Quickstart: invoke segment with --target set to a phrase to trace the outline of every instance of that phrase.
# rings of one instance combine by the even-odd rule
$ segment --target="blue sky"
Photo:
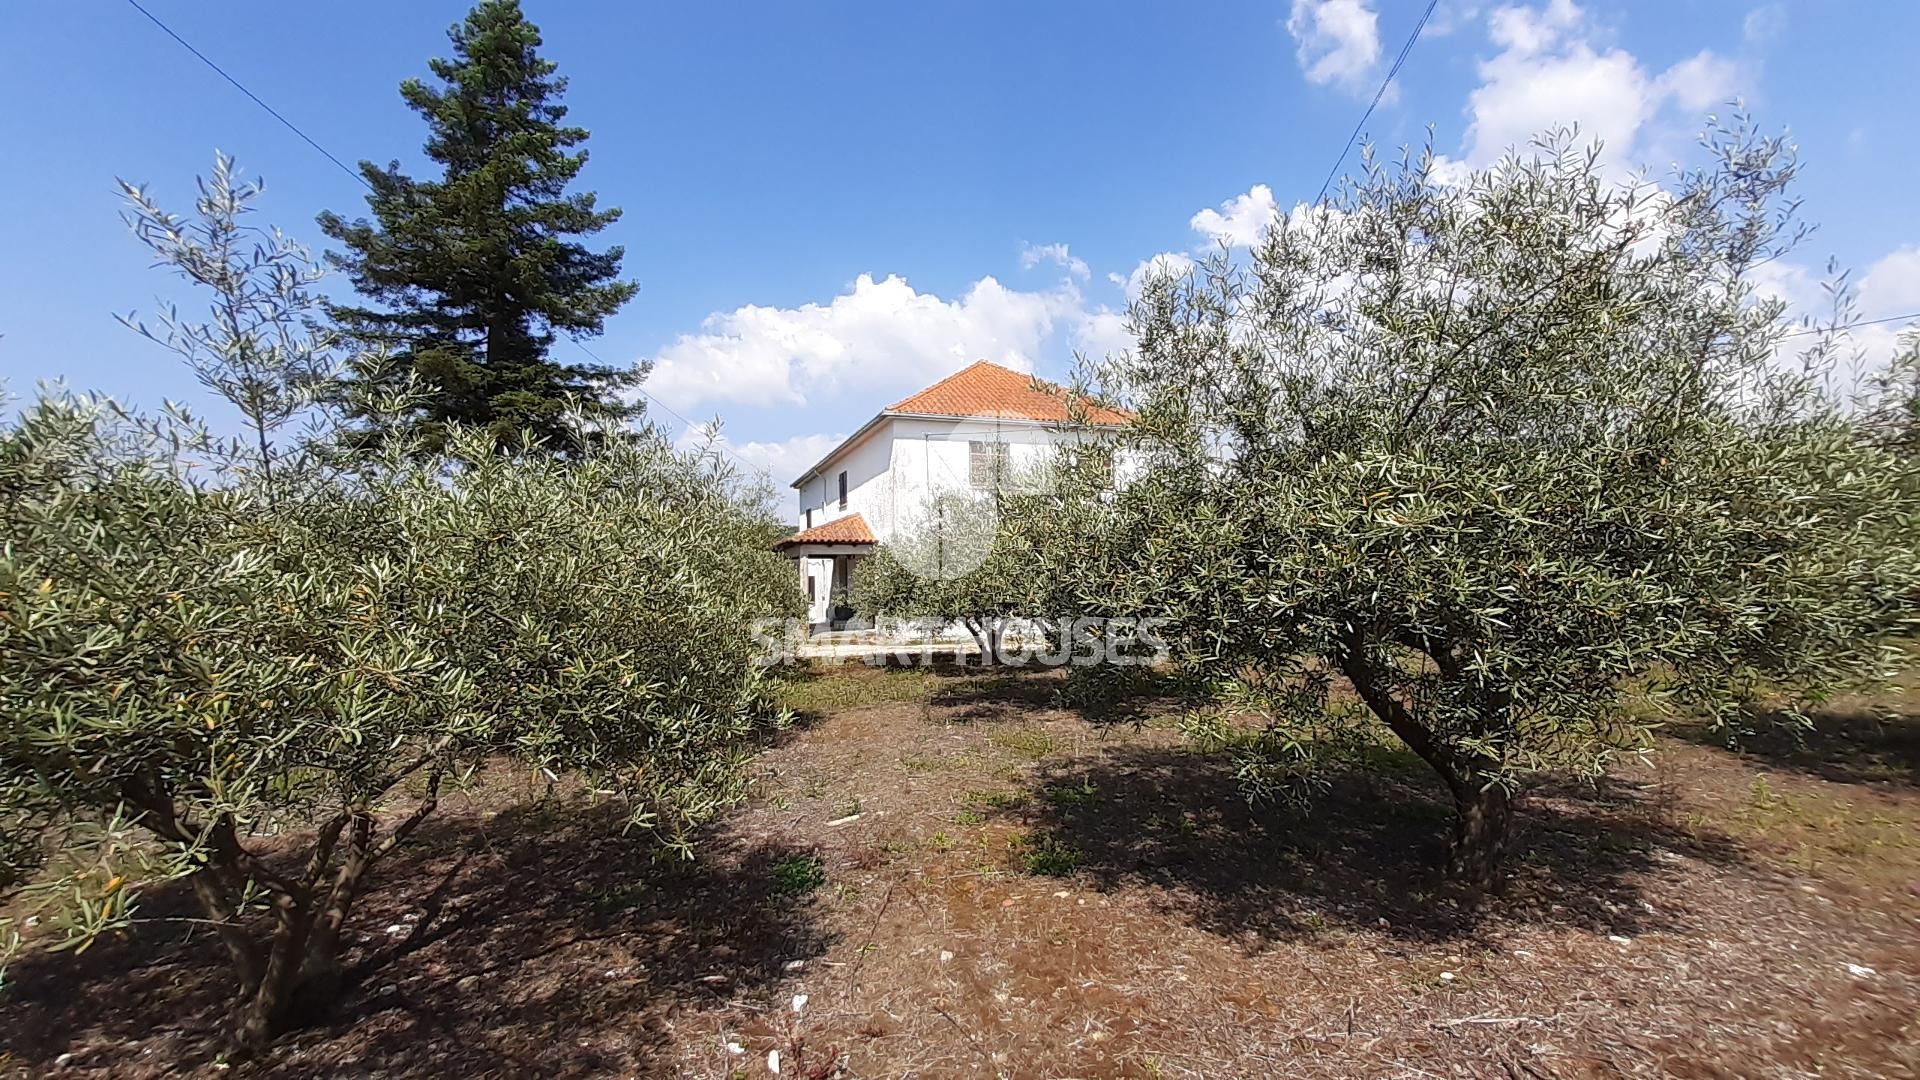
[[[981,356],[1059,376],[1074,349],[1118,346],[1127,280],[1144,264],[1250,234],[1270,212],[1310,198],[1424,4],[1416,0],[1296,0],[1276,3],[640,4],[526,0],[570,86],[573,119],[594,131],[584,183],[627,214],[604,238],[623,244],[640,293],[591,347],[608,361],[657,361],[649,390],[691,420],[721,419],[731,448],[784,483],[880,407]],[[1443,3],[1367,131],[1382,144],[1422,139],[1429,124],[1440,152],[1474,166],[1541,125],[1575,121],[1607,139],[1614,162],[1659,167],[1685,151],[1702,115],[1738,94],[1766,126],[1791,130],[1807,162],[1801,192],[1820,232],[1770,283],[1796,302],[1812,303],[1828,257],[1852,267],[1867,316],[1920,310],[1920,201],[1912,198],[1920,4],[1843,2]],[[151,408],[167,397],[206,407],[206,396],[171,355],[123,330],[110,316],[189,296],[152,269],[119,219],[114,177],[149,183],[163,203],[185,210],[217,147],[267,182],[262,217],[319,247],[316,212],[361,213],[361,188],[119,0],[69,0],[16,7],[0,32],[1,205],[7,206],[0,274],[0,375],[17,396],[52,378]],[[461,2],[225,6],[150,0],[156,13],[339,157],[419,164],[423,127],[397,96],[397,83],[446,51],[445,29],[465,12]],[[1862,333],[1863,347],[1885,349],[1892,329]]]

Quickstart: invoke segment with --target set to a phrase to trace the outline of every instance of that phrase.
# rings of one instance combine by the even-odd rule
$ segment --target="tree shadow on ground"
[[[670,1073],[668,1016],[678,1008],[752,992],[780,978],[785,963],[820,955],[832,942],[815,924],[810,903],[792,888],[792,866],[812,853],[706,836],[695,862],[661,862],[656,846],[621,830],[616,813],[572,800],[555,801],[430,823],[376,871],[377,879],[352,916],[351,988],[327,1022],[284,1035],[248,1075],[315,1076],[368,1071],[388,1076],[585,1075]],[[76,1052],[73,1064],[130,1076],[204,1069],[218,1058],[229,976],[212,936],[178,920],[197,917],[184,888],[149,893],[138,912],[147,925],[122,940],[104,941],[84,955],[35,953],[15,964],[0,1009],[6,1056],[33,1071],[45,1070],[61,1053]]]
[[[1001,719],[1056,707],[1061,681],[1041,672],[1029,673],[1014,669],[989,669],[968,670],[969,679],[938,689],[930,699],[930,705],[954,711],[942,717],[949,722],[974,722]]]
[[[1680,854],[1720,863],[1739,858],[1731,842],[1675,828],[1659,799],[1620,781],[1542,787],[1520,803],[1503,886],[1490,897],[1476,899],[1451,886],[1440,872],[1453,809],[1436,780],[1394,766],[1381,771],[1350,764],[1321,774],[1327,785],[1306,811],[1270,804],[1250,805],[1223,759],[1184,748],[1110,746],[1047,774],[1036,796],[1012,811],[1031,827],[1027,849],[1061,852],[1094,887],[1108,891],[1147,885],[1161,888],[1165,904],[1207,931],[1246,942],[1302,937],[1342,924],[1424,942],[1474,937],[1489,922],[1501,920],[1571,925],[1608,933],[1634,934],[1662,925],[1641,901],[1637,880]]]
[[[1754,718],[1745,732],[1716,729],[1704,724],[1675,725],[1666,729],[1667,733],[1689,742],[1726,751],[1767,766],[1798,771],[1832,782],[1851,784],[1896,783],[1920,786],[1920,714],[1859,708],[1827,710],[1816,715],[1811,730],[1769,713]]]
[[[941,718],[949,722],[1018,719],[1035,710],[1060,710],[1097,725],[1139,725],[1154,717],[1176,712],[1191,703],[1190,686],[1175,676],[1141,665],[1102,672],[1107,682],[1096,685],[1089,670],[1034,664],[957,671],[972,678],[937,692],[929,703],[957,711]]]

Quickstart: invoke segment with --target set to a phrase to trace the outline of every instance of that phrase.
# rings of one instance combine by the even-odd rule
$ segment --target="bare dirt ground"
[[[1435,874],[1448,813],[1435,784],[1402,757],[1338,775],[1310,814],[1245,804],[1221,762],[1190,752],[1166,717],[1106,728],[1053,706],[1051,676],[877,670],[854,665],[794,687],[814,721],[757,759],[756,797],[715,824],[698,862],[662,869],[590,807],[561,800],[529,801],[509,782],[454,806],[384,878],[356,919],[363,978],[332,1025],[287,1035],[269,1061],[228,1071],[263,1076],[746,1076],[791,1076],[1920,1077],[1920,715],[1878,720],[1865,702],[1842,703],[1810,741],[1764,740],[1737,754],[1685,730],[1603,783],[1537,790],[1523,806],[1505,892],[1480,906],[1456,901]],[[211,939],[165,917],[191,915],[179,896],[157,896],[143,910],[157,921],[79,956],[40,954],[17,963],[0,1010],[0,1073],[137,1076],[215,1072],[223,974]]]

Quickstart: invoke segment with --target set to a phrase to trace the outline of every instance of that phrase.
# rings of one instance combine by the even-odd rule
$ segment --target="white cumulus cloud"
[[[1776,38],[1786,30],[1788,18],[1784,3],[1772,2],[1750,11],[1743,21],[1743,38],[1748,45],[1763,45]]]
[[[1480,0],[1442,0],[1436,6],[1422,33],[1422,39],[1447,37],[1467,25],[1477,23],[1484,5]]]
[[[1766,261],[1749,272],[1747,279],[1754,287],[1758,298],[1782,300],[1793,314],[1813,314],[1820,305],[1824,295],[1820,278],[1804,264],[1783,258]]]
[[[1675,64],[1657,80],[1656,91],[1672,98],[1679,107],[1689,112],[1703,113],[1725,103],[1740,91],[1744,76],[1741,65],[1704,49],[1694,56]]]
[[[1376,15],[1366,0],[1294,0],[1286,26],[1296,43],[1296,57],[1307,80],[1318,85],[1335,85],[1354,93],[1371,93],[1371,77],[1381,54]]]
[[[1855,327],[1848,334],[1849,343],[1857,352],[1860,371],[1869,373],[1882,369],[1897,353],[1904,333],[1913,326],[1920,325],[1920,319],[1898,318],[1920,312],[1920,246],[1904,246],[1889,253],[1871,265],[1861,279],[1857,293],[1859,317],[1865,320],[1891,319],[1895,320]]]
[[[1494,43],[1512,52],[1522,54],[1536,53],[1551,48],[1582,21],[1583,13],[1571,0],[1551,0],[1545,7],[1537,9],[1518,6],[1506,6],[1494,10],[1489,18],[1489,36]]]
[[[750,305],[708,316],[697,333],[684,333],[654,354],[647,390],[677,410],[715,401],[760,406],[805,404],[846,390],[868,399],[925,386],[975,360],[986,359],[1021,370],[1031,370],[1036,355],[1058,325],[1075,320],[1082,306],[1077,291],[1067,288],[1044,292],[1013,290],[989,275],[978,280],[961,296],[950,300],[917,290],[898,275],[879,280],[862,273],[848,290],[828,301],[787,308]]]
[[[1020,263],[1022,269],[1030,270],[1044,262],[1057,265],[1076,278],[1085,279],[1090,275],[1090,268],[1084,260],[1072,255],[1068,243],[1051,243],[1042,245],[1026,245],[1021,252]]]
[[[1110,275],[1110,279],[1123,286],[1129,301],[1138,298],[1145,283],[1152,277],[1164,275],[1177,277],[1187,274],[1196,264],[1189,255],[1178,252],[1162,252],[1140,262],[1123,281],[1118,275]]]
[[[1863,317],[1878,318],[1920,311],[1920,246],[1907,246],[1895,250],[1874,263],[1861,279],[1858,295]]]
[[[1136,342],[1134,336],[1126,329],[1126,313],[1102,308],[1087,313],[1072,329],[1072,342],[1074,350],[1090,359],[1097,360],[1132,349]]]
[[[1264,184],[1255,184],[1248,192],[1226,200],[1218,209],[1205,208],[1193,215],[1189,223],[1191,228],[1214,243],[1222,243],[1236,247],[1249,247],[1258,243],[1277,214],[1276,200],[1270,188]]]
[[[1840,380],[1847,385],[1881,369],[1896,353],[1902,333],[1919,320],[1897,319],[1920,311],[1920,246],[1906,246],[1893,251],[1870,264],[1853,292],[1852,318],[1863,322],[1840,332],[1833,340],[1840,350]],[[1777,259],[1756,267],[1749,276],[1760,297],[1785,301],[1787,320],[1809,319],[1816,327],[1830,324],[1836,314],[1829,276],[1793,259]],[[1798,333],[1782,342],[1779,354],[1781,362],[1789,362],[1821,339]]]
[[[736,442],[710,422],[690,426],[675,443],[683,449],[707,447],[730,458],[750,473],[763,477],[773,490],[773,497],[783,516],[790,520],[797,518],[796,501],[789,489],[791,482],[842,442],[846,433],[804,434],[781,440],[754,440]]]
[[[1647,69],[1634,54],[1607,44],[1581,8],[1570,0],[1552,0],[1543,7],[1508,6],[1495,9],[1487,16],[1488,39],[1501,50],[1478,63],[1479,84],[1470,92],[1466,109],[1469,124],[1461,156],[1466,167],[1485,167],[1510,149],[1524,150],[1532,138],[1558,127],[1577,125],[1582,141],[1602,140],[1610,163],[1638,164],[1647,153],[1651,126],[1667,107],[1678,107],[1691,127],[1702,113],[1740,92],[1751,77],[1742,65],[1705,49],[1658,74]]]

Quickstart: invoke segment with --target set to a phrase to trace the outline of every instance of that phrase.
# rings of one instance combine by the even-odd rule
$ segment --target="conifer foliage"
[[[557,335],[594,336],[638,287],[619,278],[623,249],[616,245],[596,253],[581,242],[619,219],[618,208],[600,208],[593,192],[567,192],[587,161],[585,128],[565,125],[565,79],[539,51],[542,37],[514,0],[484,0],[450,31],[454,56],[428,63],[437,85],[411,78],[401,85],[402,97],[429,125],[425,154],[443,170],[439,179],[413,179],[393,161],[384,168],[362,161],[372,219],[347,220],[329,211],[318,218],[323,232],[346,248],[328,258],[348,275],[366,302],[335,306],[330,313],[345,332],[391,350],[396,362],[382,368],[381,378],[417,379],[433,389],[405,423],[432,446],[452,423],[484,428],[505,445],[525,429],[561,448],[569,399],[629,417],[641,410],[619,393],[638,384],[642,370],[597,363],[564,363],[551,356]],[[373,435],[392,434],[363,417]]]

